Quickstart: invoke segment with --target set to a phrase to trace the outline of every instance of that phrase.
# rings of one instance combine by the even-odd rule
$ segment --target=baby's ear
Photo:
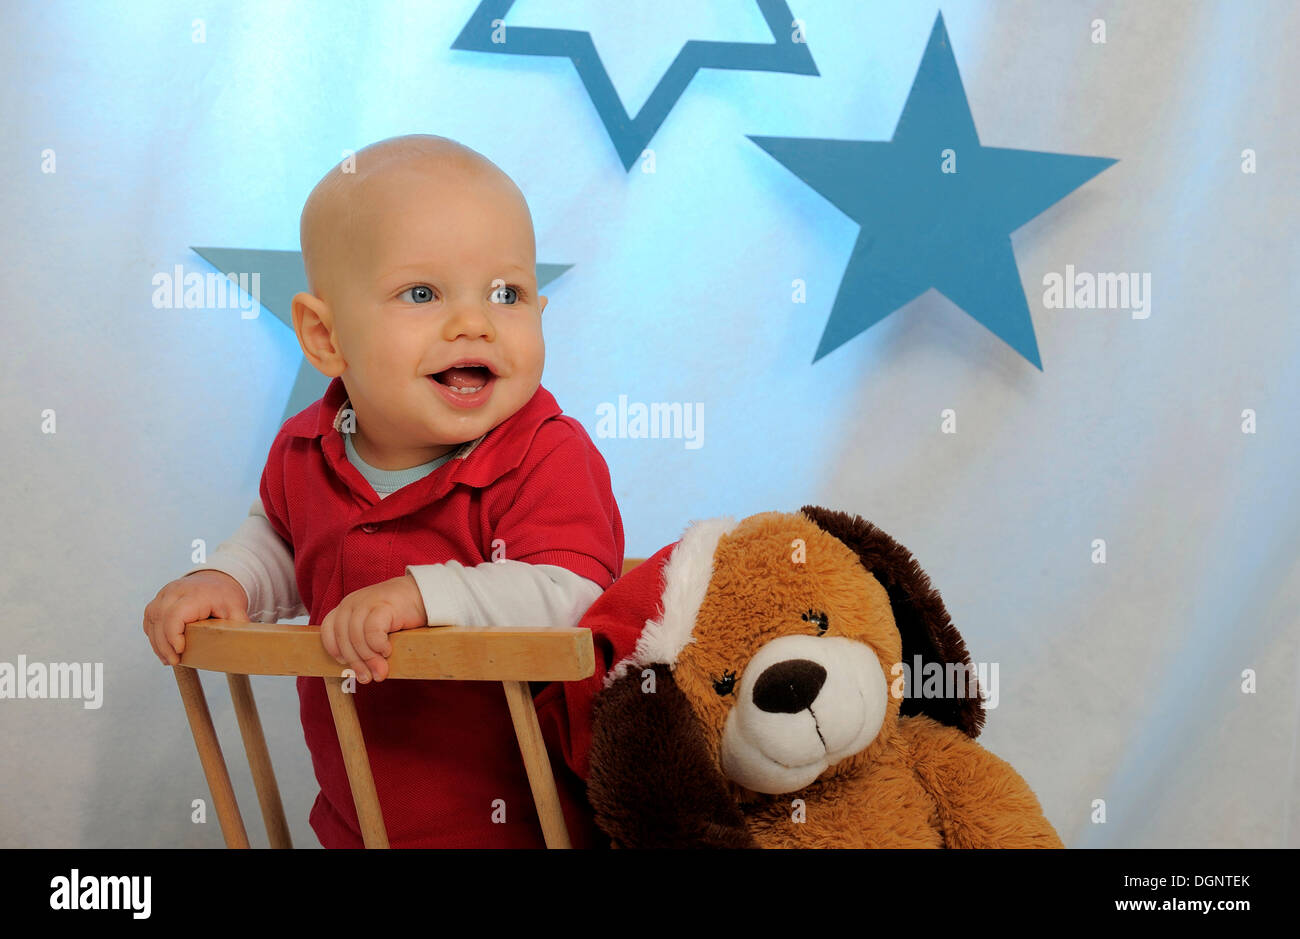
[[[292,297],[291,308],[294,329],[304,354],[310,363],[327,376],[335,377],[343,373],[343,360],[331,337],[332,314],[324,300],[308,292],[299,292]]]
[[[548,302],[548,298],[545,296],[538,296],[539,306],[539,316],[543,313]]]

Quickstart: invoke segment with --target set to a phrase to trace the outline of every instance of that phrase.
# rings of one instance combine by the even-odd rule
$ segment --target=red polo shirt
[[[333,379],[323,398],[284,423],[272,445],[259,490],[269,521],[293,551],[298,589],[315,625],[350,592],[404,574],[407,566],[455,560],[469,567],[492,559],[493,539],[503,539],[510,560],[562,566],[607,588],[621,569],[624,546],[622,525],[605,462],[578,421],[563,415],[553,396],[541,386],[526,405],[476,443],[426,476],[381,499],[347,456],[340,426],[348,396],[340,378]],[[543,840],[502,688],[499,682],[390,680],[357,685],[354,699],[392,847],[542,847]],[[637,636],[615,629],[596,637],[596,672],[589,681],[547,685],[535,699],[574,846],[600,844],[584,794],[589,705],[607,669],[632,649]],[[309,819],[324,847],[362,847],[360,829],[322,678],[298,678],[301,719],[320,790]],[[492,820],[497,800],[504,800],[505,822]]]

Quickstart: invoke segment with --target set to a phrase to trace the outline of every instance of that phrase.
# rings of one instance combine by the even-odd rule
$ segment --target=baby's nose
[[[495,329],[490,312],[481,305],[471,302],[463,302],[455,305],[446,320],[442,337],[450,342],[460,338],[495,340]]]

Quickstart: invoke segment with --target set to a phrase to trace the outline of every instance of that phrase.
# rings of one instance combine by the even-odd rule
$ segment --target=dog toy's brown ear
[[[974,671],[962,637],[953,625],[937,590],[933,588],[928,577],[909,551],[880,529],[859,516],[807,504],[800,510],[802,514],[855,551],[863,565],[886,590],[902,640],[902,661],[911,672],[913,693],[901,701],[900,716],[924,714],[944,724],[957,728],[972,738],[977,737],[984,723],[985,714]],[[966,696],[923,697],[916,693],[924,676],[914,667],[918,654],[924,667],[928,663],[960,665],[966,669]]]
[[[614,847],[632,848],[715,847],[733,848],[756,847],[743,817],[720,772],[710,756],[691,705],[673,679],[667,666],[655,665],[652,691],[644,690],[642,670],[634,666],[598,695],[593,704],[588,793],[598,826],[609,836]]]

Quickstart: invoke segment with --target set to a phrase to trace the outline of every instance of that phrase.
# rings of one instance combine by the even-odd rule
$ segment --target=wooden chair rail
[[[253,675],[320,676],[325,684],[366,848],[386,848],[389,844],[353,698],[343,687],[343,669],[322,649],[317,626],[203,620],[186,626],[186,650],[173,670],[226,844],[232,848],[248,848],[249,842],[197,670],[225,672],[270,844],[274,848],[292,848],[289,830],[248,676]],[[439,626],[390,633],[389,680],[490,680],[502,682],[547,847],[566,848],[571,846],[529,685],[531,681],[576,681],[592,676],[595,667],[592,636],[586,628]],[[635,567],[643,559],[626,559],[623,574]]]
[[[400,679],[571,681],[588,677],[594,672],[594,657],[589,629],[550,627],[463,627],[441,626],[405,630],[390,634],[389,678]],[[181,665],[192,668],[249,675],[283,675],[341,677],[342,667],[322,648],[319,626],[205,620],[187,625]]]

